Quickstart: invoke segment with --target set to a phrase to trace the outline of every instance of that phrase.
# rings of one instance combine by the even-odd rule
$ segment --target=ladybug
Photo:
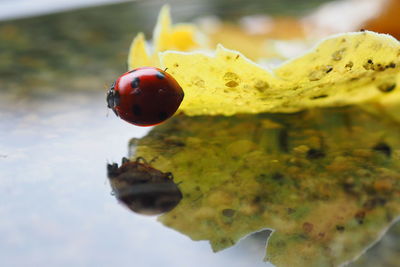
[[[141,67],[127,72],[119,77],[112,85],[107,94],[107,104],[108,108],[112,109],[117,116],[126,121],[135,125],[142,126],[150,126],[158,124],[171,117],[177,110],[184,97],[184,93],[181,87],[172,76],[165,71],[154,67]]]
[[[133,161],[124,157],[120,167],[117,163],[107,164],[108,177],[114,193],[118,200],[127,206],[131,210],[137,213],[148,215],[155,215],[170,211],[178,205],[182,198],[182,194],[176,183],[174,183],[172,173],[168,172],[164,173],[154,168],[144,159],[140,157]]]

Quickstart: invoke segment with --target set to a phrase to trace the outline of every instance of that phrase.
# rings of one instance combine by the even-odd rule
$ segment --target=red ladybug
[[[142,67],[130,71],[120,76],[112,85],[107,94],[107,102],[108,108],[111,108],[117,116],[130,123],[141,126],[150,126],[158,124],[169,118],[175,113],[184,97],[184,93],[181,87],[171,75],[160,69],[152,67]]]

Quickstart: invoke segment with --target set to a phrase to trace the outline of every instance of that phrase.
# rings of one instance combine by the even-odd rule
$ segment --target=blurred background
[[[212,253],[207,241],[196,242],[157,223],[156,218],[132,214],[117,203],[111,192],[106,175],[106,163],[118,161],[127,154],[128,141],[145,135],[151,129],[132,126],[118,119],[106,109],[105,94],[112,81],[125,71],[127,54],[130,43],[137,32],[142,31],[150,38],[159,10],[167,1],[70,0],[66,1],[34,0],[0,0],[0,219],[0,256],[1,266],[144,266],[267,266],[262,261],[265,250],[265,239],[249,238],[240,242],[237,246],[216,254]],[[214,27],[222,32],[227,29],[243,29],[246,34],[285,40],[315,39],[334,33],[367,29],[388,33],[399,38],[400,30],[398,19],[400,12],[400,0],[344,0],[340,1],[314,0],[249,1],[227,0],[174,0],[169,2],[174,22],[200,21],[206,31]],[[400,230],[398,225],[357,264],[364,266],[397,266],[400,251],[399,242]],[[229,40],[229,36],[215,34],[216,43],[221,36]]]

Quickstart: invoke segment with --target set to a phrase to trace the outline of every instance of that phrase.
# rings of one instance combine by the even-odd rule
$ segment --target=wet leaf
[[[268,241],[266,259],[278,266],[337,266],[357,257],[386,231],[388,226],[400,215],[400,151],[399,126],[380,117],[374,116],[355,107],[311,110],[294,114],[276,114],[238,115],[233,117],[213,116],[199,116],[195,117],[177,116],[167,123],[156,127],[143,139],[131,141],[135,152],[132,158],[139,156],[154,160],[152,166],[165,172],[172,171],[184,198],[175,209],[159,218],[162,223],[196,240],[209,240],[214,251],[219,251],[233,245],[247,235],[266,228],[274,230]]]

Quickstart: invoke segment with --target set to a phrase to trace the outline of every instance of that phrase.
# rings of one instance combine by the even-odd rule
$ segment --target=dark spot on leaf
[[[355,218],[359,224],[363,224],[365,216],[365,211],[360,211],[355,214]]]
[[[309,223],[310,222],[305,222],[302,227],[304,231],[304,232],[308,233],[312,232],[313,228],[313,224]]]
[[[339,232],[343,232],[345,229],[345,227],[341,225],[336,225],[336,230],[341,231]]]
[[[262,183],[267,181],[268,176],[265,174],[261,174],[257,176],[255,177],[257,178],[255,178],[257,182]]]
[[[135,116],[141,116],[142,114],[142,110],[140,106],[136,104],[135,103],[132,107],[132,111]]]
[[[329,97],[328,96],[327,94],[321,94],[323,95],[313,96],[309,98],[312,100],[317,99]]]
[[[287,208],[287,212],[288,214],[292,214],[296,212],[296,210],[292,208]]]
[[[282,240],[279,240],[275,242],[276,247],[281,248],[282,248],[286,247],[286,242]]]
[[[371,210],[378,206],[383,206],[385,205],[387,201],[382,197],[377,197],[370,199],[365,202],[363,206],[365,209],[370,210]]]
[[[312,149],[314,148],[307,150],[307,158],[310,159],[317,159],[325,157],[325,153],[322,150],[318,149]]]
[[[376,66],[374,68],[375,71],[384,71],[385,69],[385,67],[381,64],[380,63],[376,64]]]
[[[236,211],[232,209],[224,209],[223,211],[222,209],[222,214],[227,217],[233,217],[235,215]]]
[[[283,174],[282,174],[278,172],[272,174],[272,179],[277,180],[278,181],[283,179],[284,178]]]
[[[346,68],[350,70],[352,69],[353,65],[354,65],[352,61],[350,61],[345,65],[345,69]]]
[[[288,147],[288,133],[287,129],[283,129],[279,131],[278,136],[278,140],[279,148],[284,152],[288,152],[289,148]]]
[[[383,142],[381,142],[377,144],[373,147],[373,150],[380,152],[389,157],[391,156],[392,150],[390,146]]]
[[[342,186],[345,192],[348,193],[354,193],[354,190],[355,186],[354,182],[344,181],[346,182],[343,182]]]
[[[366,63],[363,65],[364,69],[369,70],[373,69],[374,68],[372,59],[368,59]]]
[[[330,73],[333,69],[334,68],[330,66],[330,67],[327,68],[326,73]]]
[[[172,146],[179,147],[184,147],[185,145],[185,143],[181,141],[177,141],[173,140],[175,141],[168,141],[170,140],[166,141],[167,144]]]
[[[378,85],[378,89],[382,92],[387,93],[393,91],[396,87],[396,83],[392,84],[383,84],[379,86]]]
[[[134,88],[138,88],[139,87],[140,79],[137,77],[136,77],[132,80],[131,85],[131,87]]]
[[[260,197],[262,196],[255,196],[253,200],[252,199],[252,203],[257,204],[258,202],[259,204],[262,198]]]
[[[230,81],[226,83],[225,86],[232,88],[239,86],[237,85],[239,84],[235,81]]]

